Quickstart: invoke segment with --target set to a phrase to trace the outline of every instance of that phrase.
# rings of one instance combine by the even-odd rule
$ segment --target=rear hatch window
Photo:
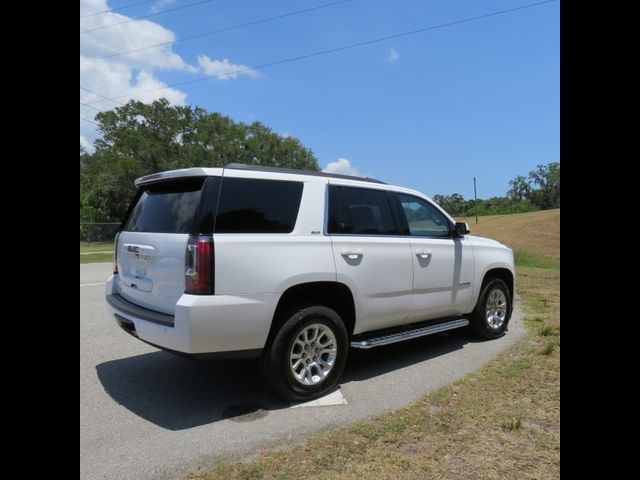
[[[169,181],[144,186],[139,193],[136,205],[126,221],[123,230],[133,232],[176,233],[188,233],[192,230],[194,220],[200,201],[204,178],[199,177]]]

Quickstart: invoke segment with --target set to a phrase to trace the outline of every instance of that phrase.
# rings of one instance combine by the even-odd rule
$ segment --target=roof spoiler
[[[210,169],[197,167],[195,168],[179,169],[156,173],[137,178],[133,183],[137,187],[141,185],[172,179],[188,177],[207,176],[211,174]]]

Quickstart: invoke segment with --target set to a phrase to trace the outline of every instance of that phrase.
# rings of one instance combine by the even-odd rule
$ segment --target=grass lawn
[[[113,242],[80,242],[80,253],[92,252],[113,251]]]
[[[481,369],[450,385],[433,392],[405,408],[340,428],[313,435],[303,443],[286,450],[267,450],[243,462],[220,463],[188,473],[186,479],[287,479],[306,478],[317,479],[396,478],[401,479],[430,478],[537,479],[560,478],[560,291],[559,210],[481,218],[478,226],[467,219],[474,234],[490,236],[512,245],[517,253],[517,288],[529,333],[523,340],[494,359]]]
[[[559,261],[560,255],[560,209],[544,210],[519,214],[484,216],[479,216],[479,223],[475,225],[475,217],[458,218],[458,220],[469,224],[472,235],[486,236],[497,239],[512,246],[516,252],[521,251],[536,255],[542,255]]]
[[[101,253],[96,254],[86,255],[80,255],[80,264],[87,263],[102,263],[109,262],[109,263],[113,262],[113,253],[107,253],[105,254]]]
[[[89,255],[80,255],[80,263],[96,263],[113,262],[113,242],[80,242],[80,253],[95,252],[110,252],[108,253],[93,253]]]

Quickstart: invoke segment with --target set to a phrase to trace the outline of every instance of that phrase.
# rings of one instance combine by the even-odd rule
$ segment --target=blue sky
[[[429,195],[458,193],[473,197],[473,176],[477,176],[479,198],[505,194],[509,180],[532,170],[538,164],[559,161],[559,1],[502,15],[267,68],[150,92],[168,85],[336,47],[533,3],[526,0],[355,0],[307,13],[174,44],[175,39],[325,4],[336,0],[213,0],[201,4],[81,35],[81,86],[108,98],[125,95],[146,101],[165,96],[175,104],[191,104],[222,113],[244,123],[259,120],[277,132],[294,135],[315,152],[321,166],[336,171],[373,176],[387,182],[415,188]],[[203,0],[159,0],[138,6],[81,19],[80,31],[93,29]],[[139,2],[134,0],[81,0],[81,16]],[[117,105],[83,89],[80,101],[104,110]],[[94,124],[80,120],[81,143],[89,144],[97,137]],[[93,58],[163,42],[168,45],[108,59]],[[81,105],[81,117],[92,121],[97,111]]]

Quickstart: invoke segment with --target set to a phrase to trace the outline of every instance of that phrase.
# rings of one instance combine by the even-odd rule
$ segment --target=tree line
[[[193,167],[221,167],[230,162],[318,171],[319,167],[316,155],[296,138],[278,134],[260,122],[242,123],[216,112],[210,113],[199,107],[170,105],[165,98],[147,104],[133,100],[121,107],[99,113],[95,118],[102,136],[94,142],[95,150],[91,153],[80,146],[80,223],[99,222],[120,222],[135,192],[134,181],[138,177],[166,170]],[[506,196],[477,200],[478,215],[527,212],[533,210],[560,207],[560,163],[551,163],[547,165],[538,165],[527,177],[519,176],[510,181],[510,188]],[[474,214],[474,202],[455,192],[451,195],[435,195],[433,199],[452,215],[465,216]]]
[[[148,104],[133,100],[121,107],[99,113],[95,118],[102,136],[94,142],[95,151],[91,153],[80,146],[80,222],[120,222],[135,192],[134,180],[141,176],[166,170],[193,167],[221,167],[228,163],[238,162],[247,164],[313,170],[320,170],[316,156],[296,138],[278,134],[260,122],[245,124],[215,112],[209,113],[199,107],[170,105],[166,99],[160,99]]]
[[[509,182],[510,188],[505,196],[500,196],[477,200],[477,211],[478,215],[485,215],[519,213],[556,208],[560,208],[560,162],[554,162],[544,165],[539,165],[526,176],[518,176]],[[473,199],[465,199],[460,193],[454,193],[450,195],[435,194],[432,199],[453,216],[475,216],[476,206]]]

